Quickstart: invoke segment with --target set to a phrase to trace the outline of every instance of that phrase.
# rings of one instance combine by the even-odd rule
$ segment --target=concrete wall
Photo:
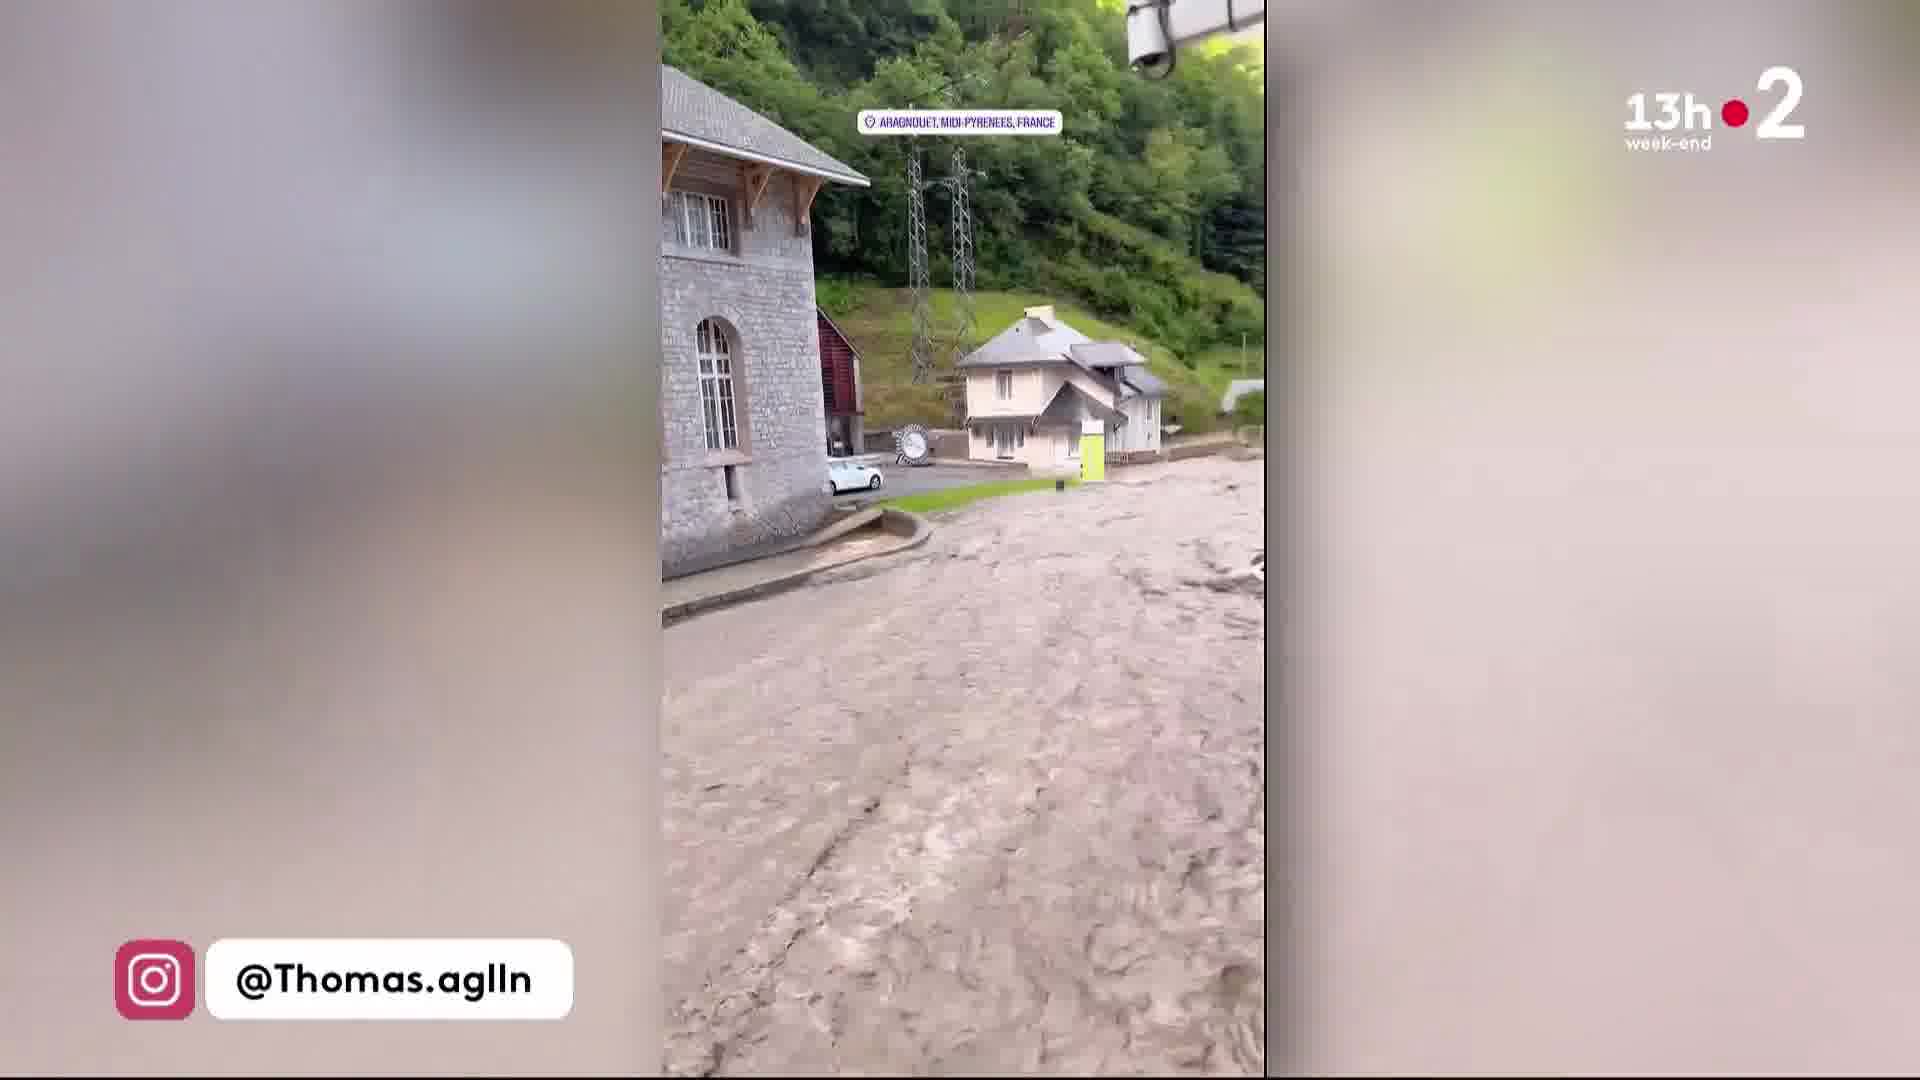
[[[1109,450],[1107,457],[1108,465],[1130,465],[1183,460],[1220,454],[1232,455],[1252,447],[1263,446],[1263,440],[1251,439],[1235,433],[1211,433],[1206,435],[1177,437],[1163,440],[1161,446],[1154,450],[1118,451]]]
[[[739,547],[807,533],[826,517],[824,411],[810,236],[795,236],[791,177],[775,175],[748,225],[742,210],[735,163],[695,151],[683,161],[674,175],[674,187],[730,197],[735,232],[733,253],[696,251],[672,243],[670,223],[663,240],[660,267],[663,334],[662,405],[665,442],[662,478],[662,562],[668,569]],[[739,453],[707,452],[695,344],[697,323],[710,316],[723,320],[732,335],[736,400],[743,420]],[[729,501],[723,470],[735,467],[740,497]]]
[[[926,432],[930,441],[933,457],[937,459],[965,459],[970,457],[970,432],[964,429],[926,428]],[[863,429],[862,443],[865,453],[893,454],[896,450],[894,439],[896,429],[892,428]]]
[[[929,432],[932,440],[934,458],[961,459],[970,457],[970,433],[964,429],[942,429]]]
[[[1238,437],[1229,432],[1195,437],[1162,448],[1166,460],[1181,460],[1226,452],[1246,444]]]

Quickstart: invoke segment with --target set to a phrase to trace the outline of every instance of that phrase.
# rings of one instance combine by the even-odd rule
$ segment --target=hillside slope
[[[1043,4],[989,0],[661,0],[663,60],[778,124],[872,180],[871,187],[830,186],[812,207],[814,253],[818,269],[901,286],[908,282],[908,156],[918,146],[930,179],[948,175],[952,151],[964,147],[969,171],[978,283],[983,287],[1071,292],[1178,347],[1193,349],[1263,333],[1258,321],[1265,281],[1265,82],[1256,42],[1219,40],[1182,52],[1179,68],[1163,81],[1143,79],[1129,69],[1124,12],[1113,0],[1051,0]],[[951,96],[954,107],[1055,109],[1071,118],[1056,138],[909,139],[871,137],[857,128],[859,110],[936,107]],[[945,194],[929,196],[929,227],[946,231]]]
[[[1070,299],[1023,292],[976,292],[975,297],[975,329],[961,354],[974,348],[1018,319],[1026,307],[1052,304],[1060,319],[1094,339],[1127,341],[1150,360],[1150,370],[1170,386],[1164,412],[1166,423],[1177,423],[1190,432],[1212,431],[1222,425],[1214,413],[1230,379],[1264,376],[1264,342],[1250,339],[1244,347],[1216,347],[1183,357],[1129,329],[1103,320]],[[878,430],[910,423],[944,426],[950,422],[941,389],[935,384],[914,385],[911,378],[912,308],[910,291],[823,278],[818,284],[819,302],[859,350],[867,428]],[[957,305],[951,290],[935,289],[932,294],[936,339],[957,322]],[[951,343],[936,350],[936,375],[951,374]]]

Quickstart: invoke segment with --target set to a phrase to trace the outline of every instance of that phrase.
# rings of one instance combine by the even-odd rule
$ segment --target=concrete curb
[[[895,508],[882,508],[880,527],[904,538],[904,542],[897,548],[868,557],[876,557],[918,547],[926,542],[932,531],[932,526],[926,519],[917,514]]]
[[[882,512],[879,508],[867,507],[846,514],[839,520],[817,531],[808,537],[801,546],[817,546],[838,538],[857,529],[873,523],[881,518]]]
[[[994,470],[1023,470],[1030,467],[1024,462],[1009,462],[953,458],[936,458],[931,459],[932,465],[976,468]]]
[[[927,466],[983,468],[981,469],[1022,469],[1027,467],[1024,463],[980,460],[967,458],[945,458],[936,456],[927,459]],[[849,462],[899,470],[909,470],[920,466],[898,463],[894,453],[874,453],[829,459],[834,462]]]
[[[861,562],[893,555],[921,546],[931,537],[932,526],[919,515],[892,508],[880,510],[877,527],[902,539],[900,543],[885,550],[867,552],[837,561],[783,574],[727,592],[704,596],[663,607],[662,626],[671,625],[698,614],[762,598],[797,587],[817,575]]]
[[[1110,469],[1118,469],[1188,460],[1198,457],[1226,455],[1230,456],[1250,450],[1261,452],[1264,448],[1263,444],[1254,444],[1233,436],[1202,436],[1199,441],[1168,447],[1156,452],[1118,452],[1108,458],[1107,464]]]

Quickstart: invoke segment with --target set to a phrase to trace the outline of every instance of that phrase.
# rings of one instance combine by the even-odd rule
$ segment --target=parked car
[[[848,461],[829,462],[827,487],[830,493],[836,495],[851,491],[862,490],[879,491],[883,485],[883,477],[880,469],[874,466]]]

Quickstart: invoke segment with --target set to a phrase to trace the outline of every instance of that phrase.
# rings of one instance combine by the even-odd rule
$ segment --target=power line
[[[973,299],[975,262],[969,180],[981,174],[968,169],[964,148],[955,146],[950,176],[937,180],[924,179],[920,138],[913,138],[908,160],[908,202],[909,280],[912,297],[914,330],[910,356],[913,381],[920,383],[930,382],[935,348],[924,192],[929,187],[946,186],[950,197],[950,256],[952,264],[952,285],[958,307],[958,324],[951,337],[953,360],[960,360],[974,325]],[[947,81],[937,92],[946,107],[955,107],[959,84],[977,79],[977,75]]]
[[[949,186],[951,194],[951,233],[953,285],[958,311],[958,318],[953,340],[953,360],[957,363],[963,356],[974,327],[973,293],[975,278],[975,263],[969,181],[974,174],[968,169],[965,148],[956,145],[953,154]]]
[[[926,220],[919,141],[915,139],[910,149],[908,164],[908,188],[909,278],[913,309],[913,335],[911,347],[911,369],[913,382],[926,383],[931,378],[932,362],[929,339],[931,318],[930,299],[930,280],[927,251]]]

